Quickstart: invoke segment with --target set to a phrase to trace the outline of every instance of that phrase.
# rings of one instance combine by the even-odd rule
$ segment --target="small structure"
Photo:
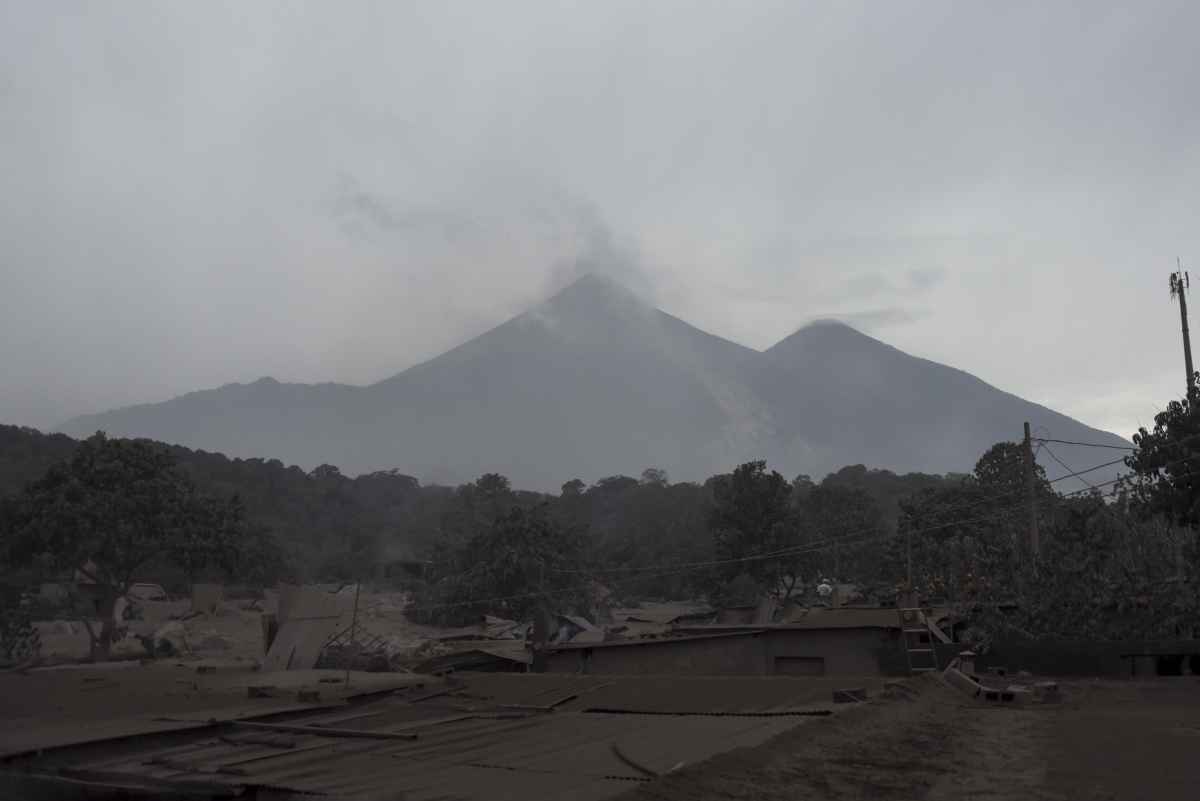
[[[719,625],[675,626],[667,636],[588,643],[576,641],[550,643],[546,650],[546,671],[553,672],[624,674],[849,676],[896,675],[907,673],[899,617],[895,608],[822,608],[794,611],[791,621],[770,623]],[[935,611],[930,615],[936,619],[942,615]]]
[[[550,641],[557,643],[575,642],[580,643],[585,642],[596,643],[605,641],[604,631],[581,616],[559,614],[554,617],[555,632]]]
[[[532,661],[532,653],[523,641],[502,640],[472,642],[470,647],[432,657],[414,666],[414,672],[422,674],[437,675],[458,671],[487,672],[527,672]]]
[[[339,632],[341,615],[336,596],[315,586],[282,585],[280,589],[279,605],[277,615],[278,629],[264,658],[263,671],[296,669],[313,669],[323,648]]]

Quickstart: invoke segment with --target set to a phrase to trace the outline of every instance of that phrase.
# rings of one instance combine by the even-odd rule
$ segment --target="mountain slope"
[[[789,409],[789,414],[779,414],[781,436],[785,453],[807,448],[812,461],[832,470],[843,464],[861,463],[881,468],[929,472],[968,471],[976,458],[997,441],[1021,439],[1023,423],[1029,421],[1035,436],[1120,446],[1130,444],[1113,434],[1090,427],[1064,415],[1001,390],[961,370],[909,355],[838,322],[822,321],[805,327],[766,350],[757,390],[776,410]],[[1077,471],[1121,456],[1120,451],[1055,444],[1052,451]],[[1038,459],[1052,480],[1069,472],[1044,453]],[[1099,484],[1116,477],[1119,465],[1087,475],[1087,480]],[[1059,489],[1074,490],[1087,486],[1074,478],[1060,483]]]
[[[309,467],[328,461],[351,473],[388,468],[446,483],[465,481],[489,471],[503,472],[518,486],[550,489],[575,476],[591,480],[616,473],[635,474],[648,465],[666,469],[674,479],[701,479],[751,458],[765,458],[785,473],[822,473],[854,462],[899,470],[966,471],[993,442],[1018,437],[1024,419],[1057,438],[1122,443],[1120,439],[991,387],[965,372],[913,357],[835,322],[810,325],[761,353],[709,334],[648,305],[613,281],[588,275],[539,306],[446,353],[371,386],[281,384],[270,379],[185,395],[170,401],[77,418],[61,430],[80,437],[102,428],[112,435],[148,437],[237,456],[268,456]],[[1065,447],[1059,455],[1082,466],[1096,463],[1095,453],[1072,453]]]
[[[592,479],[657,466],[678,477],[701,478],[761,451],[771,434],[768,413],[749,392],[746,377],[761,354],[699,330],[640,301],[626,289],[605,279],[588,275],[547,302],[438,357],[369,387],[284,385],[267,379],[74,420],[61,430],[81,437],[99,428],[112,435],[145,436],[239,456],[267,455],[310,467],[325,461],[355,472],[395,467],[428,480],[464,482],[490,470],[505,473],[519,486],[553,488],[578,474]]]

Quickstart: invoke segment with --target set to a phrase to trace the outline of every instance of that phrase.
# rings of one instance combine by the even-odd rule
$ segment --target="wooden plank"
[[[375,739],[388,740],[416,740],[419,736],[414,732],[393,732],[347,729],[339,729],[316,726],[292,725],[238,720],[230,721],[230,725],[240,728],[251,728],[299,734],[315,735],[323,737]]]
[[[174,759],[163,757],[155,757],[143,762],[144,765],[159,766],[182,772],[211,775],[218,774],[239,776],[243,777],[247,775],[246,771],[236,768],[223,766],[207,767]]]

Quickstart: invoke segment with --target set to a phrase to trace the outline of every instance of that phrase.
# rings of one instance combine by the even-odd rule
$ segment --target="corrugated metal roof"
[[[898,611],[894,608],[841,607],[835,608],[813,607],[791,611],[788,618],[780,622],[749,624],[742,623],[678,626],[675,630],[692,632],[746,630],[750,628],[769,630],[774,629],[833,629],[866,628],[899,629],[900,625]],[[947,609],[932,609],[930,615],[935,621],[950,617]]]
[[[621,639],[598,642],[585,642],[581,643],[573,641],[548,646],[547,650],[560,651],[601,648],[661,645],[668,645],[691,641],[727,637],[750,636],[761,632],[761,627],[747,627],[743,626],[733,627],[699,626],[695,627],[677,627],[674,631],[687,633],[669,634],[665,636],[633,639]]]
[[[628,764],[629,759],[658,773],[737,747],[757,744],[808,719],[801,717],[753,717],[755,712],[811,709],[819,699],[828,699],[832,680],[785,678],[704,678],[478,674],[436,696],[428,691],[379,699],[332,711],[287,717],[286,725],[314,727],[279,733],[224,724],[193,732],[139,738],[89,748],[57,750],[23,764],[40,772],[150,782],[203,779],[229,786],[265,786],[351,798],[426,800],[475,799],[600,799],[618,794],[648,777]],[[334,729],[408,736],[414,740],[331,736]],[[589,712],[598,707],[626,712],[622,714]],[[679,713],[705,713],[702,717],[678,717]]]
[[[469,670],[468,666],[491,660],[500,660],[528,665],[531,661],[531,652],[526,647],[524,641],[508,640],[498,641],[474,641],[457,650],[431,657],[417,664],[415,670],[421,673],[440,673],[449,668]]]

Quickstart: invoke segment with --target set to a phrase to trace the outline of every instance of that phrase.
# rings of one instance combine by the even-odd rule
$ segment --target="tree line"
[[[1200,518],[1200,406],[1195,394],[1157,415],[1154,428],[1135,435],[1126,478],[1114,485],[1062,496],[1035,467],[1033,496],[1043,543],[1040,554],[1031,552],[1024,454],[1015,443],[998,443],[982,455],[970,475],[899,474],[852,465],[817,482],[805,475],[788,478],[757,460],[702,482],[673,482],[663,471],[648,467],[639,477],[611,476],[589,485],[571,478],[554,494],[513,489],[502,474],[488,474],[459,487],[427,486],[395,470],[348,478],[328,464],[307,472],[272,460],[243,460],[140,440],[114,440],[99,434],[85,441],[0,426],[0,526],[4,575],[21,579],[74,569],[94,570],[115,598],[134,580],[174,572],[180,585],[205,574],[259,586],[279,579],[329,581],[372,579],[410,591],[414,618],[457,625],[490,613],[526,620],[539,604],[587,614],[598,604],[649,598],[703,598],[720,605],[753,603],[764,597],[807,604],[822,580],[853,583],[871,600],[888,600],[904,589],[961,611],[981,637],[1118,638],[1192,636],[1200,607],[1196,529]]]

